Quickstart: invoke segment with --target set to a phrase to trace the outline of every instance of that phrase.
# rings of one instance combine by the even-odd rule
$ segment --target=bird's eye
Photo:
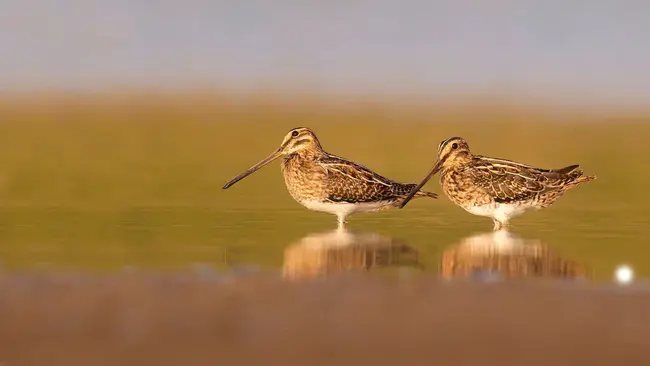
[[[299,132],[297,131],[293,131],[292,133],[292,137],[297,137],[299,134]]]
[[[452,145],[452,149],[457,149],[458,148],[458,144],[457,143],[453,143]]]

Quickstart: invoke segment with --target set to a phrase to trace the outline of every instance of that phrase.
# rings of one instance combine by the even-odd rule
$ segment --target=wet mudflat
[[[639,283],[625,287],[564,280],[531,280],[479,281],[468,279],[443,280],[436,276],[369,274],[338,274],[325,279],[289,280],[276,273],[232,274],[201,270],[191,272],[157,273],[134,270],[106,276],[91,276],[70,273],[4,274],[0,277],[0,353],[4,365],[214,364],[242,365],[267,364],[303,365],[307,364],[380,365],[438,363],[442,364],[527,365],[596,365],[611,364],[642,365],[650,362],[647,344],[650,334],[650,284]]]

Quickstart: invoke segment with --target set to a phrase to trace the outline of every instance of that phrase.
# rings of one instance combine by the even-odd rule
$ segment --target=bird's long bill
[[[233,179],[224,185],[222,188],[226,189],[253,173],[275,160],[281,156],[282,150],[283,149],[279,148],[267,157],[262,160]]]
[[[404,207],[415,195],[431,178],[434,175],[441,169],[443,164],[443,160],[438,160],[436,163],[427,175],[409,194],[402,202],[399,207],[400,209]]]

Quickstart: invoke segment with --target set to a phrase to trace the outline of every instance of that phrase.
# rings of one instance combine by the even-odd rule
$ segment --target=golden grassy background
[[[113,94],[87,95],[40,95],[4,96],[0,101],[0,262],[8,269],[48,266],[103,270],[129,265],[169,268],[184,267],[198,261],[216,265],[255,264],[270,268],[282,267],[284,247],[308,234],[334,228],[335,217],[307,211],[289,198],[276,163],[225,191],[220,186],[276,148],[289,128],[307,126],[315,130],[326,150],[355,161],[395,180],[418,182],[433,164],[438,143],[451,135],[466,137],[475,153],[517,160],[542,167],[559,167],[579,163],[587,174],[596,174],[599,180],[571,191],[549,210],[526,214],[512,222],[513,230],[525,237],[539,239],[567,258],[585,263],[599,279],[609,279],[617,263],[630,262],[640,276],[650,275],[650,252],[646,243],[650,228],[647,216],[650,199],[645,193],[650,181],[645,161],[650,154],[650,110],[556,108],[533,103],[511,103],[492,99],[441,100],[426,104],[396,102],[366,98],[345,100],[302,96],[279,97],[274,95],[234,96],[205,93],[166,94]],[[418,200],[404,209],[350,217],[353,229],[395,237],[418,249],[427,271],[437,271],[442,251],[465,237],[492,229],[490,220],[469,215],[442,196],[437,200]],[[435,179],[426,188],[441,192]]]
[[[572,109],[486,99],[438,101],[426,104],[367,99],[341,100],[304,96],[130,93],[126,94],[7,96],[0,99],[0,365],[200,364],[208,362],[231,365],[268,364],[269,360],[286,364],[391,364],[432,360],[446,364],[647,364],[647,294],[642,283],[628,288],[594,287],[579,279],[610,280],[615,266],[626,261],[640,278],[650,275],[648,196],[644,194],[650,180],[644,161],[649,154],[650,110]],[[433,163],[438,142],[453,135],[466,137],[475,152],[550,168],[580,163],[587,174],[597,174],[598,180],[569,192],[550,209],[527,214],[511,222],[520,244],[504,257],[488,249],[476,254],[470,249],[486,240],[493,224],[488,219],[471,216],[445,199],[415,201],[405,209],[350,217],[358,245],[347,247],[331,246],[335,217],[306,210],[289,198],[276,163],[225,191],[221,185],[275,149],[290,127],[313,127],[326,150],[351,159],[399,181],[420,181]],[[577,278],[569,282],[519,281],[485,284],[457,281],[452,285],[435,277],[463,276],[478,267],[497,268],[513,278],[550,277]],[[382,272],[361,276],[339,276],[343,271],[398,264],[406,267],[387,276]],[[328,281],[279,281],[281,267],[288,279],[299,279],[325,272],[335,275]],[[258,265],[271,271],[248,277],[234,277],[244,265]],[[100,277],[91,276],[92,272],[114,272],[126,266],[141,267]],[[435,178],[426,188],[440,193]],[[142,267],[164,270],[153,274]],[[178,271],[193,266],[194,272]]]

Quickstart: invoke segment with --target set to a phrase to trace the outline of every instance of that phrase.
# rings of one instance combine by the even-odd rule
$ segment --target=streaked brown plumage
[[[542,169],[508,160],[481,156],[472,154],[466,141],[459,137],[452,137],[441,142],[438,151],[438,160],[427,176],[409,195],[401,204],[400,208],[404,207],[411,198],[436,172],[441,171],[440,183],[447,197],[453,202],[472,214],[490,217],[494,220],[494,230],[505,229],[510,219],[520,215],[530,209],[548,208],[567,191],[582,183],[596,179],[596,176],[584,176],[578,165],[573,165],[558,169]]]
[[[346,217],[355,213],[380,211],[398,206],[401,201],[417,185],[413,183],[398,183],[382,176],[363,166],[325,152],[315,134],[309,128],[299,127],[288,132],[279,148],[269,156],[258,163],[226,184],[224,190],[281,156],[284,158],[281,167],[287,189],[295,200],[310,210],[334,214],[338,217],[340,228],[344,225]],[[437,194],[428,192],[417,192],[415,197],[424,197],[437,198]]]

